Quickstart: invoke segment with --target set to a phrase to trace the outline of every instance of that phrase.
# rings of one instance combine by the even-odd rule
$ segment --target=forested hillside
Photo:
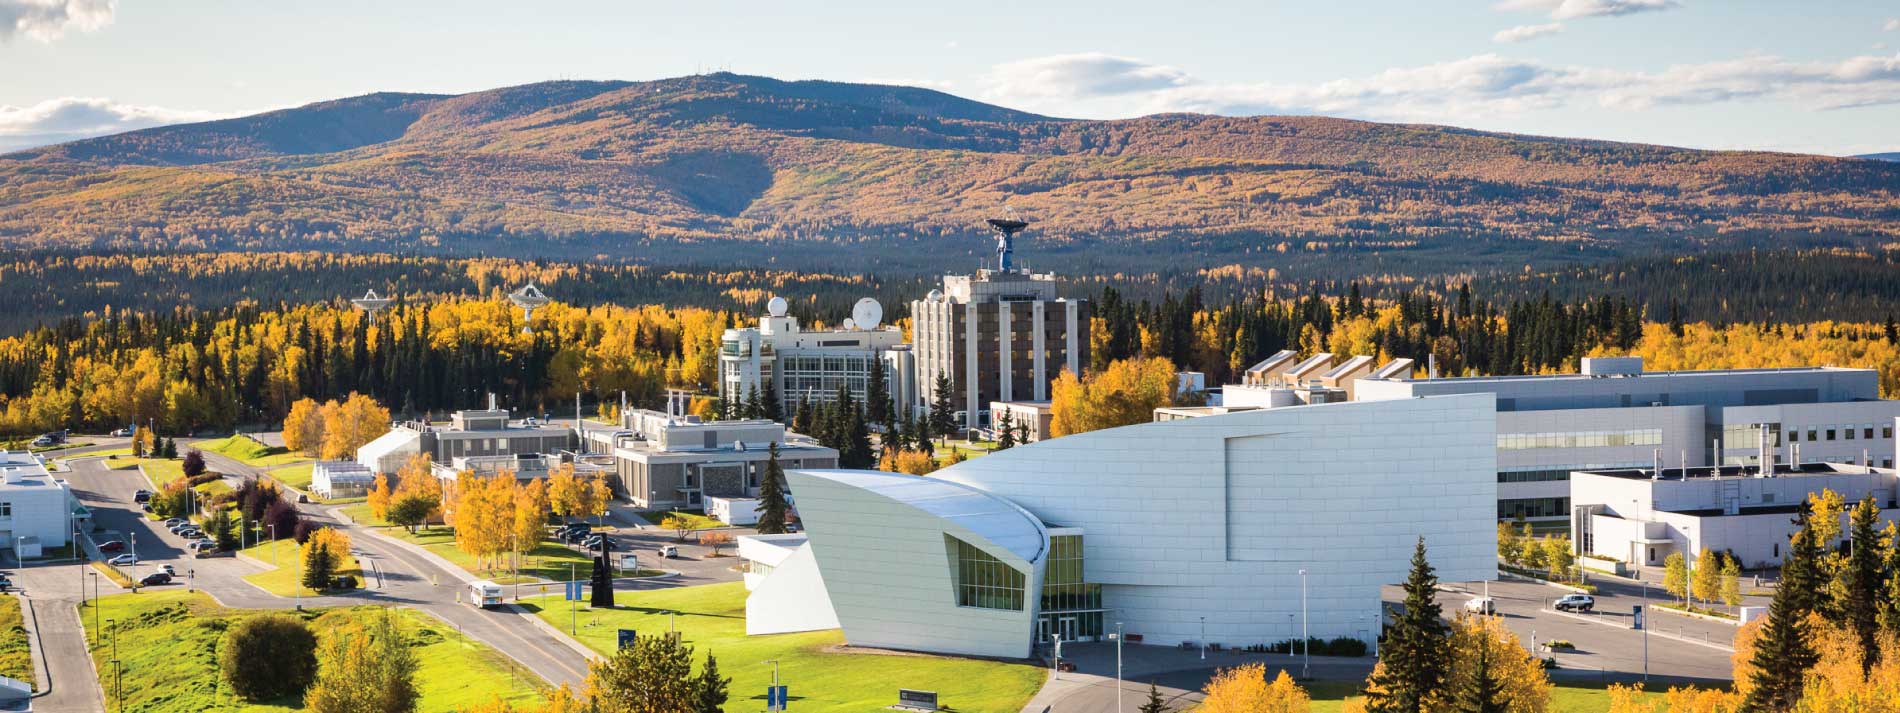
[[[857,258],[971,260],[972,228],[1007,204],[1034,220],[1048,255],[1068,244],[1164,244],[1177,249],[1127,255],[1214,264],[1234,256],[1387,252],[1428,254],[1444,262],[1595,256],[1685,247],[1859,242],[1900,233],[1900,165],[1881,161],[1770,153],[1716,152],[1310,117],[1155,116],[1121,121],[1059,121],[914,88],[770,79],[721,74],[647,82],[556,82],[454,96],[376,94],[233,120],[132,132],[0,157],[0,242],[15,247],[298,249],[318,245],[374,250],[477,250],[510,255],[587,255],[664,260],[740,239],[770,245],[758,259],[792,259],[815,250]]]

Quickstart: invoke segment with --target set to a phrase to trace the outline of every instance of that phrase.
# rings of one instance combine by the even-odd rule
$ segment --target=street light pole
[[[570,635],[577,635],[577,608],[576,599],[570,596],[570,614],[571,616],[570,629]],[[570,584],[566,585],[570,589],[574,588],[571,582],[575,582],[575,563],[570,562]]]
[[[1205,622],[1205,616],[1200,617],[1200,657],[1201,661],[1206,659],[1207,646]]]
[[[1308,678],[1310,663],[1310,627],[1308,613],[1308,601],[1307,570],[1303,568],[1299,570],[1302,584],[1302,609],[1301,613],[1302,623],[1302,679]]]
[[[1642,622],[1643,634],[1644,666],[1644,681],[1647,682],[1649,673],[1649,629],[1648,622]],[[1642,608],[1644,617],[1648,617],[1650,610],[1647,604],[1647,580],[1641,581],[1642,589],[1643,606]]]
[[[773,665],[772,694],[771,698],[776,696],[776,690],[779,685],[779,660],[774,659],[761,662],[765,664]],[[774,699],[768,706],[768,711],[777,711],[782,710],[778,705]]]
[[[1116,713],[1122,713],[1123,663],[1122,653],[1123,641],[1123,622],[1117,622],[1114,637],[1116,644],[1117,663],[1116,670]]]

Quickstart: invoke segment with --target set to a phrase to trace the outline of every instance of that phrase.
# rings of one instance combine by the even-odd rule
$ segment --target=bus
[[[472,605],[485,609],[502,605],[504,603],[503,590],[501,586],[491,581],[482,580],[470,583],[469,588],[469,601]]]

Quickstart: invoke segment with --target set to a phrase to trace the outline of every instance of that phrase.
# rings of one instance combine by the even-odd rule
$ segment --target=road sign
[[[939,710],[938,696],[937,692],[906,689],[899,689],[899,706],[907,708],[927,710],[932,711]]]
[[[783,685],[776,686],[768,686],[767,697],[768,711],[783,711],[787,710],[788,704],[788,687]]]
[[[637,633],[635,629],[618,629],[618,639],[617,643],[619,649],[624,649],[634,645],[637,639]]]
[[[1644,627],[1644,607],[1641,605],[1632,605],[1632,612],[1633,621],[1632,630],[1642,630]]]
[[[583,582],[577,580],[566,582],[565,599],[571,601],[579,601],[583,599]]]

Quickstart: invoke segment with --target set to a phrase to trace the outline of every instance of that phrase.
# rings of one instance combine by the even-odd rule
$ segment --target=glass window
[[[946,534],[946,544],[950,556],[957,606],[1022,611],[1024,604],[1025,574],[974,546]]]
[[[1836,429],[1829,428],[1831,429],[1826,429],[1825,434],[1827,441],[1832,441],[1836,440],[1837,433]]]
[[[1791,430],[1789,433],[1789,442],[1800,442],[1800,434],[1799,430]]]
[[[1856,429],[1850,427],[1845,429],[1844,430],[1844,436],[1845,440],[1855,440],[1856,434]]]
[[[1883,425],[1881,429],[1881,438],[1892,438],[1892,424]]]

